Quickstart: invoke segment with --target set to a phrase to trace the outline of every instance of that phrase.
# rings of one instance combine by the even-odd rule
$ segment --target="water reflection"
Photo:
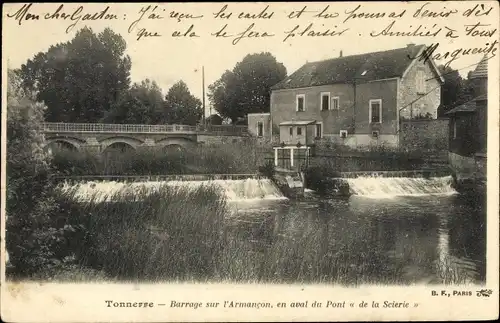
[[[234,216],[228,220],[226,252],[219,271],[222,279],[252,281],[293,282],[332,282],[344,284],[373,283],[405,284],[412,283],[456,283],[468,281],[479,283],[485,280],[485,253],[486,247],[484,201],[467,199],[462,196],[434,196],[406,197],[380,200],[355,197],[345,200],[311,198],[306,201],[261,201],[257,203],[234,204]]]

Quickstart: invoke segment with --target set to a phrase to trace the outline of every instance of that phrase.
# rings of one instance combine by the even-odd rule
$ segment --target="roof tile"
[[[475,69],[471,72],[469,76],[471,79],[476,78],[487,78],[488,76],[488,59],[492,57],[489,57],[489,58],[485,56],[478,64]]]
[[[424,46],[425,45],[410,45],[403,48],[377,52],[341,57],[315,62],[307,63],[291,75],[272,87],[272,90],[297,88],[339,83],[352,83],[355,79],[367,81],[383,79],[402,76],[406,69]]]

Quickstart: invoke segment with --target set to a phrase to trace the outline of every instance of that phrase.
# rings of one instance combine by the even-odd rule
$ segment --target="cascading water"
[[[205,185],[214,185],[219,186],[226,196],[229,201],[235,201],[265,199],[285,199],[279,189],[268,179],[246,179],[244,180],[221,180],[199,181],[173,181],[151,182],[140,182],[128,183],[111,181],[97,182],[88,182],[75,185],[64,184],[62,188],[64,190],[75,189],[75,199],[84,200],[91,198],[98,199],[104,199],[119,192],[126,194],[132,194],[140,190],[152,191],[163,185],[174,187],[196,188]]]
[[[443,195],[447,195],[457,193],[452,187],[452,177],[450,176],[443,177],[419,178],[413,178],[377,177],[373,177],[366,177],[348,178],[344,179],[349,185],[351,192],[355,195],[381,197],[406,196],[411,196],[434,195],[438,194]]]
[[[244,180],[222,180],[200,181],[173,181],[167,182],[167,185],[176,186],[189,186],[196,187],[202,185],[219,185],[224,192],[229,201],[251,200],[262,199],[283,199],[284,197],[278,188],[268,179],[246,179]]]

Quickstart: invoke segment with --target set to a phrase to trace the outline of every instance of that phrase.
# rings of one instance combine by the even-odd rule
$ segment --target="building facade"
[[[270,114],[271,129],[279,129],[281,146],[303,144],[301,135],[297,133],[300,124],[305,123],[314,126],[307,127],[315,141],[320,140],[327,140],[355,147],[373,145],[381,145],[398,146],[398,141],[400,121],[405,118],[414,118],[422,116],[436,119],[440,98],[440,89],[443,79],[432,59],[421,59],[426,46],[408,45],[407,47],[380,52],[341,57],[313,63],[307,63],[284,80],[272,87]]]
[[[454,174],[455,178],[458,182],[474,182],[474,184],[486,181],[487,128],[487,97],[488,73],[487,58],[483,58],[473,71],[470,73],[469,78],[473,85],[473,99],[449,111],[445,114],[450,118],[449,127],[449,162]]]

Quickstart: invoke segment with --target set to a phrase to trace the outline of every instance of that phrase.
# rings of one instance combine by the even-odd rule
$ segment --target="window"
[[[333,97],[332,100],[332,110],[338,110],[339,108],[339,97]]]
[[[347,138],[348,131],[346,130],[340,130],[340,137],[344,139]]]
[[[305,109],[305,95],[301,94],[296,96],[296,111],[303,112]]]
[[[417,70],[416,89],[418,94],[424,94],[425,92],[425,72],[422,70]]]
[[[339,108],[339,97],[332,97],[331,99],[330,92],[322,92],[321,95],[321,101],[320,99],[321,105],[321,111],[334,110],[340,109]]]
[[[262,122],[258,122],[257,125],[257,129],[258,137],[263,137],[263,124]]]
[[[290,136],[293,136],[293,127],[291,127],[290,126],[289,131]]]
[[[457,137],[457,122],[456,118],[453,122],[453,139],[456,139]]]
[[[324,111],[329,110],[330,108],[330,93],[328,92],[322,92],[321,95],[321,110]]]
[[[316,123],[315,128],[315,138],[322,138],[322,124],[320,123]]]
[[[297,135],[302,135],[302,127],[297,127]]]
[[[379,131],[373,131],[372,133],[372,137],[376,139],[379,137]]]
[[[380,99],[374,99],[369,101],[369,117],[370,123],[381,123],[382,121],[382,100]]]

